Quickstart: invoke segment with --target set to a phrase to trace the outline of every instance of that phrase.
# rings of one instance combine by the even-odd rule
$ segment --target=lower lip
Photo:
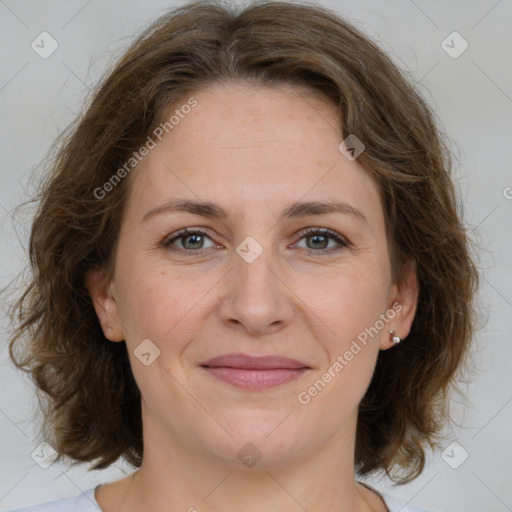
[[[284,384],[295,380],[304,374],[310,368],[292,369],[276,369],[254,370],[226,367],[204,367],[211,375],[220,380],[242,389],[251,390],[261,390],[270,388]]]

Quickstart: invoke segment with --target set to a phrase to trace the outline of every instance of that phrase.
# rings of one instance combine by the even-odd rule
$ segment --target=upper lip
[[[233,368],[257,370],[278,369],[290,369],[311,368],[307,365],[299,361],[282,356],[275,355],[255,356],[251,356],[239,353],[231,353],[212,358],[202,363],[201,366],[206,367],[229,367]]]

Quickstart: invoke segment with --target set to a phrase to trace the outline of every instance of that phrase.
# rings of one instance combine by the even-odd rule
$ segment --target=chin
[[[228,436],[225,432],[221,432],[222,439],[214,439],[210,437],[205,440],[210,444],[211,451],[225,463],[235,469],[270,469],[290,463],[307,444],[308,431],[296,424],[292,414],[287,418],[289,411],[285,414],[274,411],[259,410],[250,412],[239,413],[236,418],[224,419],[220,422],[233,437]],[[215,444],[211,445],[213,440]]]

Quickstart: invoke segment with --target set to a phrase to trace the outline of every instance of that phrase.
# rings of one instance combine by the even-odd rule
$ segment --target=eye
[[[201,254],[204,249],[208,249],[217,246],[211,239],[204,230],[197,228],[186,228],[172,235],[171,235],[164,240],[163,246],[171,250],[190,252],[197,254]],[[206,239],[213,243],[209,246],[204,245]]]
[[[178,232],[168,236],[162,243],[164,248],[174,251],[189,254],[201,255],[211,248],[220,247],[210,237],[205,230],[198,228],[184,228]],[[330,253],[350,246],[350,243],[343,237],[334,231],[324,228],[308,228],[302,232],[300,240],[306,240],[306,247],[301,247],[297,244],[294,244],[298,247],[314,254],[325,253]],[[210,240],[210,245],[205,245],[206,240]]]
[[[337,233],[325,228],[309,228],[302,232],[301,240],[306,240],[306,245],[305,249],[314,253],[335,251],[341,249],[350,245],[347,240]]]

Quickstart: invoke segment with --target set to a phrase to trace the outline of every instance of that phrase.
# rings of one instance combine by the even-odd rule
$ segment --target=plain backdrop
[[[373,38],[403,69],[433,107],[455,155],[455,175],[464,207],[464,221],[478,245],[482,284],[479,299],[486,322],[476,336],[474,347],[475,370],[466,389],[467,403],[453,399],[454,426],[447,433],[446,452],[432,454],[423,475],[406,486],[394,487],[386,478],[368,482],[414,505],[438,512],[504,512],[512,509],[512,392],[511,379],[512,281],[510,220],[512,212],[511,132],[512,120],[512,4],[510,0],[453,1],[401,0],[320,1],[343,15]],[[33,175],[57,135],[77,116],[89,89],[141,29],[177,2],[157,0],[46,0],[0,0],[0,107],[1,111],[0,212],[0,287],[6,287],[27,263],[26,250],[30,216],[14,212],[15,206],[28,198],[33,190]],[[2,510],[73,496],[99,483],[106,483],[133,471],[122,462],[104,471],[88,471],[88,465],[73,467],[63,462],[42,469],[31,455],[40,443],[35,422],[37,407],[32,386],[15,369],[6,356],[8,319],[1,309],[0,394],[0,506]],[[30,45],[45,31],[59,44],[57,50],[44,60]]]

